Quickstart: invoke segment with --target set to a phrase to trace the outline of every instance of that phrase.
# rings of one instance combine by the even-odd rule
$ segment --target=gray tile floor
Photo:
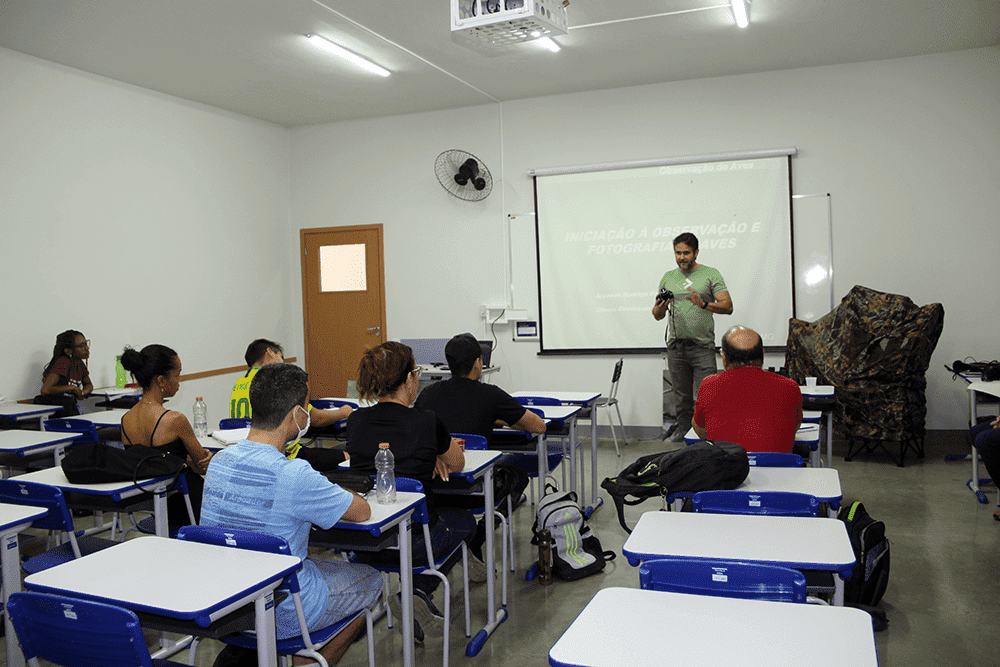
[[[846,500],[862,500],[873,517],[884,520],[892,546],[892,566],[888,590],[881,604],[889,617],[889,628],[875,636],[880,667],[895,667],[995,665],[1000,649],[997,620],[1000,616],[1000,525],[992,517],[998,495],[993,487],[986,489],[990,504],[980,505],[965,484],[970,476],[970,462],[944,462],[944,454],[965,452],[962,432],[935,432],[928,435],[925,460],[910,460],[903,469],[876,455],[863,455],[850,462],[843,461],[844,443],[834,443],[835,466],[840,472]],[[507,620],[474,659],[465,657],[466,638],[461,630],[461,586],[454,575],[451,662],[455,665],[545,665],[549,649],[598,589],[609,586],[637,586],[637,573],[619,554],[625,537],[610,502],[595,513],[590,523],[606,549],[617,551],[619,558],[602,574],[577,582],[555,582],[547,588],[524,580],[525,567],[535,558],[529,543],[532,509],[525,504],[514,514],[518,570],[510,582]],[[620,460],[609,441],[601,441],[600,478],[612,475],[639,456],[673,447],[656,439],[629,444]],[[383,619],[375,628],[377,665],[400,665],[400,633],[387,629]],[[429,638],[415,653],[417,665],[441,665],[441,639]],[[484,621],[485,585],[472,585],[473,633]],[[340,664],[354,667],[368,664],[363,641],[350,648]],[[198,665],[211,665],[221,645],[207,640],[199,650]],[[641,512],[659,509],[657,500],[650,500],[626,513],[631,525]],[[664,664],[669,664],[669,647],[663,645]]]

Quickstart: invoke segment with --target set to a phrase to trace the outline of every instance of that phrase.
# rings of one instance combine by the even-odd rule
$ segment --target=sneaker
[[[470,582],[479,583],[487,582],[487,570],[486,565],[482,559],[478,557],[470,550],[468,554],[468,574]]]
[[[402,633],[401,618],[402,620],[401,600],[398,593],[389,597],[389,605],[398,630]],[[424,644],[424,634],[418,622],[414,619],[414,630],[413,635],[415,644]]]
[[[670,441],[675,442],[684,442],[684,440],[686,433],[683,429],[679,429],[670,437]]]
[[[421,591],[415,589],[413,597],[414,641],[418,643],[423,643],[425,635],[436,636],[443,636],[443,630],[444,618],[442,614],[436,607],[428,595]],[[399,594],[389,597],[389,603],[395,619],[402,619],[401,601]],[[401,624],[399,624],[400,632],[402,632]]]

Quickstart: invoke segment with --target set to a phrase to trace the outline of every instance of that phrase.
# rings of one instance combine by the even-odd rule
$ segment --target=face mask
[[[311,420],[309,412],[300,406],[296,406],[296,409],[300,409],[306,414],[307,420],[305,427],[301,428],[296,438],[288,442],[290,444],[302,438],[309,429],[311,424]],[[293,415],[293,420],[295,421],[295,425],[298,427],[297,415]]]

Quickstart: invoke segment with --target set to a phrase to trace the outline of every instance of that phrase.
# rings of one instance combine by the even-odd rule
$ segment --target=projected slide
[[[733,298],[734,314],[715,317],[716,342],[727,328],[738,323],[760,331],[766,345],[784,345],[792,309],[792,280],[789,160],[786,156],[724,162],[711,162],[536,177],[537,223],[542,352],[655,352],[664,348],[664,322],[656,322],[651,314],[658,283],[666,271],[676,268],[671,240],[682,232],[693,232],[699,239],[698,263],[719,269]]]

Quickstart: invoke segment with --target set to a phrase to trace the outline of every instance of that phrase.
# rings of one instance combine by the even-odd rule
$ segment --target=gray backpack
[[[535,521],[532,528],[534,535],[531,544],[538,544],[539,533],[543,530],[548,530],[552,539],[552,574],[561,579],[570,581],[580,579],[603,571],[606,562],[614,559],[616,554],[611,551],[604,551],[598,539],[591,531],[577,501],[577,495],[573,492],[560,492],[549,486],[552,491],[546,493],[539,502]]]

